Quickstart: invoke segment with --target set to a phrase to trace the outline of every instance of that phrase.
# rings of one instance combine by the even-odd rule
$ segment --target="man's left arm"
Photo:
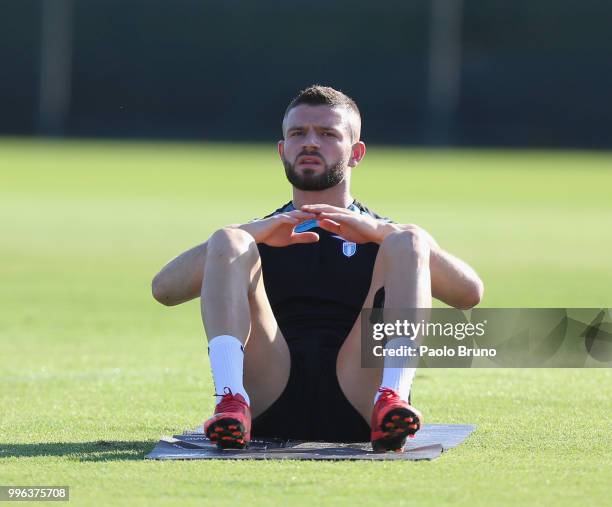
[[[430,248],[430,267],[432,291],[432,296],[451,306],[461,309],[467,309],[476,305],[481,301],[484,290],[484,284],[473,268],[460,259],[443,250],[428,232],[417,226],[409,224],[399,226],[400,228],[411,230],[423,235],[428,241]]]
[[[346,209],[323,204],[303,205],[302,210],[317,215],[319,226],[327,231],[337,234],[350,241],[361,243],[372,241],[380,244],[388,234],[399,230],[409,231],[425,238],[430,246],[430,267],[432,296],[451,306],[461,309],[468,309],[478,304],[482,297],[484,289],[483,283],[474,270],[467,264],[456,257],[442,250],[432,236],[420,227],[413,224],[401,224],[380,220]]]

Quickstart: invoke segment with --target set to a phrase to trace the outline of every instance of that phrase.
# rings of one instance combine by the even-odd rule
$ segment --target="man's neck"
[[[313,204],[325,204],[333,206],[347,208],[354,200],[350,193],[348,188],[341,184],[334,187],[320,191],[304,191],[294,188],[293,189],[293,197],[292,201],[295,208],[300,209],[302,205]]]

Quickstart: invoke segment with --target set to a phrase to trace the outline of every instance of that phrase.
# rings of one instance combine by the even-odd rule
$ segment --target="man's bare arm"
[[[432,296],[455,308],[466,309],[474,307],[481,301],[484,290],[484,284],[474,270],[465,262],[438,247],[431,249],[430,260],[430,266],[432,289]]]
[[[152,293],[155,299],[164,305],[171,306],[177,305],[200,296],[206,257],[206,247],[207,243],[205,242],[185,252],[168,262],[154,278],[152,282]]]
[[[467,309],[476,305],[481,301],[484,290],[484,284],[473,268],[460,259],[443,250],[431,235],[421,228],[412,224],[394,226],[403,229],[411,230],[418,234],[422,234],[427,240],[430,246],[430,267],[432,290],[432,296],[449,305],[461,309]]]
[[[155,299],[164,305],[171,306],[177,305],[200,296],[203,280],[207,251],[207,241],[185,252],[168,262],[154,278],[152,282],[152,292]],[[293,231],[294,227],[303,221],[314,218],[315,215],[298,210],[294,210],[290,212],[278,214],[268,218],[254,221],[244,224],[231,224],[225,228],[241,228],[250,234],[257,243],[261,242],[274,246],[284,246],[297,243],[308,243],[320,240],[318,235],[311,232],[297,233]]]
[[[431,248],[430,265],[433,297],[438,299],[451,306],[464,309],[473,307],[481,301],[484,289],[483,283],[476,273],[468,264],[440,248],[436,241],[425,231],[419,227],[411,224],[405,225],[393,224],[393,228],[409,229],[426,236]],[[187,251],[168,262],[154,278],[152,284],[152,293],[156,300],[165,305],[170,306],[177,305],[200,296],[206,257],[206,242]],[[247,224],[240,226],[235,224],[228,227],[240,227],[246,229],[253,226]]]
[[[152,284],[152,294],[157,301],[167,306],[174,306],[188,301],[200,296],[202,287],[207,248],[207,241],[182,253],[167,263],[153,279]],[[239,224],[232,224],[225,227],[239,227]]]

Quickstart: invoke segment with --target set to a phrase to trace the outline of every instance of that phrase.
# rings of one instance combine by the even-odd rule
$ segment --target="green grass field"
[[[206,239],[219,226],[263,216],[291,198],[274,146],[38,142],[4,139],[0,147],[0,485],[70,485],[72,502],[81,505],[310,505],[317,503],[332,505],[602,505],[608,502],[612,472],[611,443],[612,373],[607,370],[426,370],[416,377],[413,400],[430,422],[475,423],[479,429],[465,444],[432,462],[150,462],[142,459],[162,434],[172,434],[195,426],[209,416],[213,408],[212,385],[197,301],[174,308],[161,307],[150,296],[150,279],[170,257]],[[354,195],[379,213],[427,228],[446,249],[469,261],[478,271],[487,285],[483,307],[612,307],[612,198],[612,154],[571,152],[433,151],[391,149],[373,146],[353,177]]]

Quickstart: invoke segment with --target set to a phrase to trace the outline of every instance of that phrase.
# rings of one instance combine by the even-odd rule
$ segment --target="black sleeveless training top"
[[[375,243],[355,244],[318,227],[314,219],[298,225],[296,232],[311,230],[319,234],[320,241],[308,244],[297,244],[284,247],[273,247],[263,244],[257,244],[261,259],[264,285],[274,314],[281,330],[287,341],[306,338],[316,340],[323,345],[339,346],[346,338],[361,310],[370,286],[374,264],[379,246]],[[374,213],[355,200],[348,208],[354,212],[368,215],[378,220],[391,221]],[[264,218],[295,209],[290,202]],[[377,294],[375,306],[381,306],[383,294]]]

